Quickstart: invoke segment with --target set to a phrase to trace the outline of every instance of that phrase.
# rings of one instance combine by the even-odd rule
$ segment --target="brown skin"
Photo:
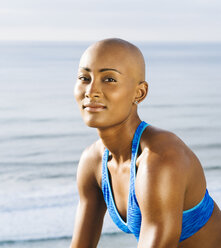
[[[131,144],[135,130],[141,121],[138,115],[136,101],[140,102],[147,96],[148,85],[145,81],[145,65],[143,57],[138,48],[125,41],[117,39],[108,39],[96,43],[87,49],[80,61],[78,77],[75,89],[75,97],[79,105],[85,123],[89,126],[97,128],[100,139],[84,151],[80,159],[77,176],[77,181],[80,199],[77,212],[71,248],[83,248],[96,247],[99,240],[106,208],[101,189],[102,171],[102,158],[105,146],[109,150],[111,155],[108,164],[115,203],[122,218],[126,221],[130,170]],[[182,221],[182,212],[193,207],[200,202],[206,191],[206,182],[202,167],[194,153],[173,133],[150,126],[143,131],[140,143],[142,152],[136,160],[137,170],[135,189],[142,216],[141,230],[138,244],[138,248],[173,248],[177,247],[188,248],[221,248],[221,212],[216,204],[212,215],[208,222],[195,234],[179,244]],[[115,69],[119,71],[103,70],[104,68]]]

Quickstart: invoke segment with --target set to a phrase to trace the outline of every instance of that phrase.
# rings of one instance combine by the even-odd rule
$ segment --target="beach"
[[[77,75],[78,62],[82,53],[90,43],[86,42],[21,42],[0,42],[0,109],[1,113],[0,124],[0,247],[9,248],[31,247],[52,248],[61,248],[68,247],[71,241],[78,198],[76,179],[77,165],[81,154],[84,149],[98,138],[96,130],[86,127],[82,120],[73,96],[73,90]],[[204,169],[207,181],[207,188],[217,204],[221,207],[221,110],[221,77],[220,73],[221,59],[221,43],[159,43],[135,42],[143,53],[146,60],[147,74],[147,80],[149,84],[149,93],[147,99],[139,105],[139,112],[142,119],[152,125],[174,132],[189,146],[198,157]],[[136,247],[136,241],[134,237],[123,233],[115,227],[107,213],[104,223],[101,239],[98,247]]]

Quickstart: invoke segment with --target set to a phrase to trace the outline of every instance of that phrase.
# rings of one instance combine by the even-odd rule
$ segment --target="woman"
[[[84,121],[88,126],[97,128],[100,139],[84,151],[80,160],[77,175],[77,181],[80,199],[77,212],[71,248],[96,247],[101,233],[104,216],[107,208],[115,224],[125,232],[133,233],[138,241],[138,248],[173,248],[177,247],[188,248],[221,248],[221,212],[207,191],[205,178],[201,164],[194,154],[175,134],[152,126],[140,120],[137,111],[138,104],[144,100],[148,91],[148,85],[145,79],[145,62],[142,54],[137,47],[126,41],[119,39],[107,39],[98,42],[89,47],[82,56],[79,66],[78,78],[74,93]]]

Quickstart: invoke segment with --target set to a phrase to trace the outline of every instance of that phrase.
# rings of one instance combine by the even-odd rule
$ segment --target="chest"
[[[102,172],[102,188],[104,199],[106,203],[109,214],[115,224],[123,231],[128,233],[132,233],[138,238],[139,236],[141,220],[141,214],[136,197],[135,192],[135,170],[136,166],[124,165],[121,169],[117,168],[111,164],[108,163],[108,166],[104,166]]]
[[[111,193],[117,210],[122,219],[126,222],[127,218],[128,201],[130,185],[130,161],[129,163],[125,163],[119,167],[114,166],[112,163],[108,163],[108,173],[110,185]]]

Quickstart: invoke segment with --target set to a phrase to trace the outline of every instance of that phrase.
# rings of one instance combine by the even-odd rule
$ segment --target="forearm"
[[[71,242],[73,243],[71,243],[69,248],[96,248],[97,246],[98,245],[87,244],[89,243],[86,244],[82,242],[79,244],[74,241]]]
[[[70,247],[71,248],[96,248],[101,234],[103,222],[103,220],[106,210],[106,206],[103,204],[99,202],[95,205],[86,203],[83,200],[81,203],[79,202],[76,215],[74,228],[72,240]]]
[[[85,244],[76,245],[75,243],[71,243],[70,247],[68,248],[95,248],[98,246],[94,246],[90,244],[91,245],[83,245]]]

